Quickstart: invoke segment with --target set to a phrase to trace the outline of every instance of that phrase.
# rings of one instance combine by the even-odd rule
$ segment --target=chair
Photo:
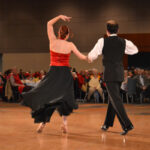
[[[106,88],[104,88],[106,89],[102,88],[103,90],[103,94],[102,92],[103,96],[102,94],[103,103],[107,102],[108,100],[108,93]]]
[[[88,83],[86,84],[85,95],[83,99],[83,103],[86,102],[87,102],[87,100],[89,89],[89,84]]]
[[[108,93],[106,87],[105,88],[104,83],[101,79],[100,82],[100,84],[103,91],[102,94],[102,98],[104,104],[108,99]]]
[[[14,102],[18,102],[20,98],[20,93],[18,89],[18,86],[12,86],[13,96],[13,100]]]
[[[136,80],[132,78],[128,78],[127,87],[127,94],[126,92],[127,103],[129,103],[129,97],[131,97],[131,102],[133,103],[134,96],[136,96]]]

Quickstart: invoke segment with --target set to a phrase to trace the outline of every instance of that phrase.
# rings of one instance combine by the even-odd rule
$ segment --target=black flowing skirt
[[[63,115],[67,116],[71,113],[72,113],[76,105],[74,95],[73,82],[73,78],[70,71],[70,68],[66,66],[51,66],[48,73],[47,74],[40,82],[37,86],[30,91],[22,94],[23,99],[22,104],[31,108],[32,110],[32,118],[34,118],[34,122],[37,123],[44,122],[49,122],[52,115],[55,110],[57,109],[57,110],[61,116]]]

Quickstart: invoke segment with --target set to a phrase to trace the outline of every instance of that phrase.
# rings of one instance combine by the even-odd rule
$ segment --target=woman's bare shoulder
[[[71,47],[75,46],[73,42],[68,41],[68,45]]]

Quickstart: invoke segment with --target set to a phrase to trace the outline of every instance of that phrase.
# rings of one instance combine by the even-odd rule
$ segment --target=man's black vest
[[[125,52],[125,40],[117,36],[109,36],[111,37],[104,38],[104,46],[102,51],[103,55],[104,74],[104,81],[117,81],[122,82],[124,79],[124,73],[123,60],[123,56]]]

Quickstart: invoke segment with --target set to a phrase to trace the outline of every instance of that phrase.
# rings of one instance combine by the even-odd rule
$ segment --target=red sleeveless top
[[[66,54],[54,52],[55,51],[50,50],[50,66],[69,66],[69,63],[70,53]]]

